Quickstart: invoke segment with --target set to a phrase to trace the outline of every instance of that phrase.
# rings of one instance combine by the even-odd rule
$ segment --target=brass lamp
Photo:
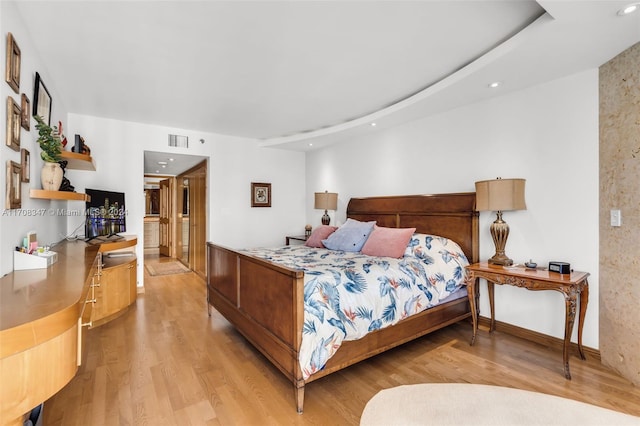
[[[488,260],[489,263],[498,265],[509,266],[513,264],[513,260],[507,257],[505,253],[505,248],[509,232],[509,227],[507,223],[502,220],[502,212],[513,210],[525,210],[526,206],[524,197],[525,183],[525,179],[506,179],[498,178],[494,180],[479,181],[475,183],[476,191],[476,210],[481,211],[497,211],[497,218],[491,225],[490,230],[495,246],[496,251],[494,256]]]
[[[325,211],[322,217],[322,225],[329,225],[330,221],[330,218],[326,210],[337,210],[338,193],[330,193],[327,191],[323,192],[315,192],[315,198],[314,209],[324,209]]]

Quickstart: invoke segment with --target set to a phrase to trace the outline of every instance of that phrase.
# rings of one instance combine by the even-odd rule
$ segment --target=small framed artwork
[[[21,165],[12,161],[7,161],[6,190],[6,202],[5,209],[17,209],[21,208],[21,185],[20,181],[21,177]]]
[[[19,93],[20,80],[21,52],[11,32],[7,34],[6,59],[6,68],[5,79],[9,86],[14,90],[16,94]]]
[[[6,133],[6,145],[16,151],[20,151],[21,115],[20,106],[15,102],[11,96],[8,96],[7,101],[7,110]]]
[[[271,183],[257,183],[251,182],[251,207],[271,207]]]
[[[21,177],[21,181],[26,183],[30,182],[30,152],[23,148],[21,151],[21,170],[22,172]]]
[[[30,101],[26,95],[23,92],[21,95],[21,127],[28,131],[30,130]]]
[[[52,99],[38,72],[36,72],[33,101],[33,116],[37,115],[41,117],[45,123],[46,123],[50,126]]]

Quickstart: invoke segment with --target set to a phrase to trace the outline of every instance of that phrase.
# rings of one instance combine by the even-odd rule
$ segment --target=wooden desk
[[[58,262],[45,269],[14,271],[0,278],[0,425],[22,425],[24,414],[56,393],[73,378],[81,361],[82,336],[83,314],[88,317],[86,307],[91,313],[93,284],[100,272],[96,272],[100,258],[97,253],[137,245],[137,238],[131,237],[115,242],[97,242],[89,244],[82,241],[65,241],[52,248],[58,253]]]
[[[470,344],[474,345],[478,327],[478,307],[479,293],[477,285],[477,278],[483,278],[487,280],[491,315],[490,332],[495,331],[494,284],[504,285],[505,284],[536,291],[541,290],[553,290],[562,293],[565,299],[565,326],[563,356],[565,378],[571,379],[569,364],[569,355],[570,341],[576,314],[579,296],[580,305],[578,329],[578,348],[581,359],[586,359],[582,345],[582,333],[588,301],[589,289],[587,279],[590,273],[582,272],[571,272],[571,274],[561,274],[542,269],[530,269],[523,267],[505,267],[482,262],[466,266],[466,281],[473,322],[473,333]]]
[[[79,319],[88,293],[91,280],[87,281],[98,253],[99,246],[90,246],[80,241],[62,243],[53,248],[58,254],[58,262],[45,269],[15,271],[0,278],[0,384],[0,424],[22,424],[24,414],[58,391],[72,379],[78,368],[78,354],[80,330]]]

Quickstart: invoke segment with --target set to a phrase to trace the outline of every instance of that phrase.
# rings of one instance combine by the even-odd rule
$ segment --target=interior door
[[[171,188],[171,179],[166,179],[159,182],[160,195],[159,216],[159,251],[160,255],[171,256],[172,233],[171,232],[171,214],[173,202]]]
[[[206,171],[206,166],[197,169],[199,170],[190,179],[190,190],[189,194],[190,212],[191,221],[190,225],[190,265],[192,270],[204,278],[206,271]]]
[[[185,177],[178,177],[177,192],[176,191],[178,209],[177,218],[178,216],[176,238],[177,256],[182,263],[189,267],[189,249],[190,245],[189,234],[189,225],[190,221],[189,206],[189,178]]]
[[[177,177],[177,187],[176,197],[181,198],[176,204],[182,207],[179,212],[182,216],[179,221],[182,225],[175,238],[181,239],[182,249],[176,254],[181,262],[199,275],[204,278],[206,273],[206,239],[207,219],[206,215],[207,199],[207,162],[203,161]]]

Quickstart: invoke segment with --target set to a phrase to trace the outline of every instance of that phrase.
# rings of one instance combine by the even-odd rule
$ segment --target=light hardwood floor
[[[405,384],[451,382],[499,385],[553,394],[640,416],[640,390],[593,359],[582,361],[574,355],[571,359],[572,381],[566,380],[562,372],[562,352],[498,332],[491,335],[481,328],[475,346],[468,346],[472,327],[465,322],[434,333],[307,385],[305,393],[305,412],[301,415],[296,413],[292,385],[216,312],[208,318],[204,282],[193,273],[153,277],[145,273],[145,292],[125,315],[105,325],[85,332],[85,360],[76,377],[44,405],[44,425],[203,425],[326,424],[357,425],[366,402],[382,389]]]

